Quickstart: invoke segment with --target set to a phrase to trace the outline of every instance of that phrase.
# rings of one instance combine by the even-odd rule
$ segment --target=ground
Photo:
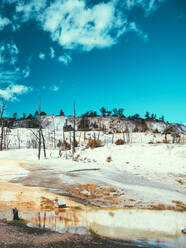
[[[0,153],[0,174],[2,180],[20,183],[26,186],[33,186],[42,187],[54,193],[68,196],[77,201],[86,205],[102,207],[124,206],[141,207],[147,207],[160,204],[175,206],[175,202],[181,202],[186,205],[186,145],[181,145],[161,144],[157,145],[143,144],[133,144],[120,146],[112,145],[95,149],[79,150],[77,148],[76,157],[74,162],[68,153],[68,159],[58,157],[58,150],[47,151],[48,159],[37,160],[37,151],[32,149],[26,149],[5,151]],[[111,163],[106,161],[109,155],[112,159]]]
[[[19,223],[9,223],[0,221],[0,247],[3,248],[79,248],[103,248],[101,247],[110,248],[114,247],[119,248],[126,248],[139,247],[131,243],[126,243],[121,244],[112,240],[104,239],[99,237],[87,235],[82,236],[82,235],[62,234],[36,228],[31,228]]]
[[[185,217],[186,203],[186,145],[176,144],[141,144],[137,143],[133,144],[123,145],[108,144],[103,147],[92,149],[84,149],[76,148],[75,156],[73,159],[70,151],[64,152],[60,158],[58,150],[47,150],[47,159],[42,158],[38,162],[36,149],[17,149],[0,152],[0,210],[7,210],[13,207],[17,207],[21,211],[31,211],[35,212],[40,211],[53,211],[55,198],[61,199],[65,199],[69,208],[67,216],[63,219],[64,223],[69,222],[73,215],[73,221],[77,221],[76,216],[81,211],[89,210],[93,208],[128,209],[143,209],[179,211]],[[178,221],[175,214],[171,214],[170,219],[173,223],[177,221],[177,228],[174,233],[185,227],[184,219],[181,214]],[[116,217],[120,220],[120,216],[111,211],[107,217],[107,221],[112,219],[114,213]],[[79,247],[84,247],[82,241],[87,245],[86,240],[81,239]],[[66,247],[71,244],[75,241],[65,241]],[[8,215],[0,213],[0,220]],[[44,246],[47,247],[58,247],[54,237],[55,246]],[[167,223],[162,222],[166,232]],[[59,213],[59,218],[63,218],[63,213]],[[0,233],[2,232],[2,225],[8,225],[2,222]],[[163,221],[161,213],[158,218]],[[11,243],[5,246],[1,247],[11,247]],[[100,243],[98,241],[98,246],[93,247],[99,247]],[[171,227],[171,232],[175,227]],[[113,247],[108,245],[104,247]],[[153,222],[149,225],[153,226]],[[130,212],[129,219],[131,220]]]

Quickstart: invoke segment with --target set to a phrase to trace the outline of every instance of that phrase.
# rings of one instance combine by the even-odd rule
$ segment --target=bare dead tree
[[[98,123],[99,132],[98,133],[98,141],[100,139],[101,125],[101,116]]]
[[[93,139],[96,140],[96,136],[94,131],[93,134]]]
[[[70,146],[72,145],[71,132],[70,130],[69,134],[69,138]]]
[[[5,102],[3,98],[2,97],[2,101],[0,107],[0,114],[1,128],[0,144],[0,151],[4,150],[3,149],[4,135],[4,120],[3,116],[5,109]]]
[[[112,137],[112,145],[114,142],[114,132],[113,130]]]
[[[86,139],[86,132],[84,130],[84,142]]]
[[[18,144],[19,150],[21,147],[21,139],[19,131],[19,128],[17,131],[17,136]]]
[[[11,130],[7,127],[5,128],[4,129],[4,148],[7,149],[8,149],[11,142],[11,140],[9,136],[10,136]]]
[[[76,113],[75,106],[75,101],[74,103],[74,112],[73,125],[74,126],[73,129],[73,138],[72,151],[73,157],[75,153],[75,142],[76,144],[75,134],[76,130],[75,129]]]
[[[79,143],[80,145],[81,137],[81,133],[80,131],[79,138]]]
[[[45,157],[46,159],[46,149],[44,136],[42,130],[42,125],[41,121],[42,123],[41,116],[41,104],[40,102],[39,109],[39,124],[38,137],[36,136],[38,139],[38,158],[40,161],[41,151],[41,144],[43,144],[44,159]]]
[[[65,139],[64,125],[63,128],[63,143]]]
[[[41,128],[41,134],[43,145],[44,158],[46,158],[46,150],[45,139]]]
[[[124,130],[122,131],[123,135],[123,141],[125,145],[126,143],[125,138],[125,134]]]
[[[56,147],[56,132],[55,125],[54,116],[52,116],[54,129],[53,130],[53,140],[54,150]]]

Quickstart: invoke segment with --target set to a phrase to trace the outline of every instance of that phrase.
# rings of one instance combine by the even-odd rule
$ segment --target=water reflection
[[[184,236],[181,232],[181,226],[185,224],[186,226],[186,213],[176,213],[169,211],[154,211],[149,212],[149,210],[116,210],[104,209],[106,210],[94,209],[96,210],[88,209],[78,210],[74,208],[67,208],[54,211],[28,212],[21,212],[21,217],[28,220],[28,221],[36,226],[43,228],[48,228],[52,230],[64,233],[65,232],[69,232],[82,234],[86,234],[88,229],[90,229],[102,236],[108,237],[117,240],[125,240],[129,242],[133,242],[138,245],[142,244],[143,246],[147,245],[147,247],[157,247],[182,248],[186,247],[186,235]],[[150,213],[151,219],[145,219]],[[153,213],[157,218],[153,218]],[[158,222],[161,226],[157,226]],[[173,221],[174,219],[174,223],[170,223]],[[162,226],[164,222],[164,228]],[[165,221],[167,221],[166,226]]]

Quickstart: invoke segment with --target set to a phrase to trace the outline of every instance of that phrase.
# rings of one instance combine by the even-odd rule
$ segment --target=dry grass
[[[51,200],[45,197],[41,197],[40,204],[41,209],[50,210],[52,210],[54,207],[54,201]]]
[[[124,140],[123,139],[120,139],[116,140],[115,144],[118,145],[123,145],[124,144]]]
[[[162,204],[161,203],[156,205],[152,205],[151,204],[150,209],[155,210],[166,210],[181,211],[186,211],[186,204],[183,204],[185,203],[179,201],[173,200],[172,203],[176,205],[175,206]]]
[[[111,211],[109,211],[109,215],[112,217],[114,217],[115,214]]]
[[[102,140],[88,139],[88,142],[86,148],[91,148],[91,149],[99,147],[102,147],[103,145],[101,141]]]
[[[171,202],[175,204],[177,209],[179,210],[186,211],[186,204],[180,201],[173,200],[173,201]]]
[[[112,160],[111,156],[108,156],[106,160],[107,162],[111,162]]]
[[[72,188],[72,187],[67,188],[67,190],[71,195],[80,197],[88,199],[101,200],[108,204],[112,204],[116,205],[118,202],[117,200],[119,196],[124,195],[122,194],[124,193],[120,192],[112,187],[102,187],[98,185],[94,184],[82,184],[84,185],[79,184],[81,185],[76,185],[76,186]]]
[[[176,179],[176,180],[179,184],[183,185],[183,181],[180,179]]]

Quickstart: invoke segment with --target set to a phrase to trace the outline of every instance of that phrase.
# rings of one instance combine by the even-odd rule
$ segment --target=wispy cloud
[[[24,79],[25,78],[29,77],[30,73],[30,67],[28,66],[26,66],[25,70],[24,68],[22,72],[23,74]]]
[[[3,41],[1,42],[0,43],[0,64],[5,64],[16,65],[14,64],[18,61],[18,57],[19,51],[16,45],[13,41],[5,42],[7,41]]]
[[[19,68],[17,68],[10,70],[0,69],[0,84],[12,84],[10,83],[15,82],[22,78],[22,74]]]
[[[45,60],[46,55],[44,53],[40,52],[38,56],[41,60]]]
[[[50,47],[49,50],[49,55],[52,60],[55,56],[55,51],[53,47]]]
[[[111,1],[106,3],[100,3],[90,8],[87,8],[86,3],[81,0],[69,0],[65,1],[54,1],[40,16],[41,24],[44,30],[50,32],[52,39],[57,42],[62,46],[67,49],[75,49],[79,47],[83,50],[89,51],[95,48],[102,48],[111,46],[116,43],[119,33],[122,34],[121,30],[123,30],[126,25],[126,17],[120,12],[115,8],[115,1]]]
[[[44,9],[46,6],[47,0],[31,0],[29,1],[16,1],[18,2],[16,6],[16,12],[18,13],[19,17],[20,18],[22,22],[26,22],[30,20],[30,19],[34,19],[38,17],[38,13],[40,13],[40,11],[44,10]]]
[[[148,39],[148,35],[144,33],[141,29],[138,28],[135,22],[131,22],[129,25],[129,31],[131,31],[137,33],[137,35],[145,41],[149,40]]]
[[[14,101],[18,100],[17,97],[18,96],[25,94],[31,91],[33,89],[30,87],[28,87],[24,85],[18,84],[12,84],[10,85],[4,89],[1,89],[0,87],[0,96],[6,100],[10,101]]]
[[[3,30],[5,26],[9,25],[11,22],[8,18],[4,17],[3,18],[0,14],[0,31],[2,31]]]
[[[60,88],[58,86],[54,85],[49,88],[50,90],[55,92],[59,91]]]
[[[96,1],[96,4],[88,4],[88,1],[84,0],[54,0],[50,1],[44,0],[35,0],[23,1],[7,0],[11,3],[14,2],[15,6],[15,19],[18,22],[26,22],[34,18],[45,31],[49,32],[52,40],[56,42],[65,49],[80,49],[84,51],[89,51],[96,48],[100,49],[113,46],[117,43],[120,37],[130,31],[135,31],[142,39],[147,40],[147,35],[140,29],[136,27],[132,29],[129,19],[129,12],[134,8],[140,8],[144,10],[144,16],[146,17],[158,8],[162,2],[167,0],[129,0],[121,1],[117,0],[103,1]],[[51,46],[49,55],[52,60],[55,56],[55,52]],[[40,59],[45,59],[45,56],[41,54]],[[64,62],[63,57],[61,62]]]
[[[59,56],[58,59],[58,61],[63,63],[64,65],[68,65],[72,60],[71,56],[67,54],[62,55],[64,56]]]
[[[160,5],[163,2],[167,0],[127,0],[125,1],[124,2],[124,6],[129,10],[130,10],[135,7],[139,7],[143,9],[145,12],[146,16],[147,16],[157,9]]]
[[[43,85],[42,88],[42,90],[47,90],[55,92],[59,91],[60,87],[56,85],[52,85],[49,87],[48,87],[45,85]]]

